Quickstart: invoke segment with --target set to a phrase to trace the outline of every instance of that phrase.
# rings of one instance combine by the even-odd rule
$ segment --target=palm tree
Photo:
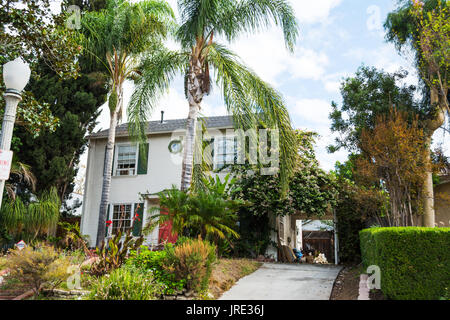
[[[151,232],[160,223],[172,222],[172,234],[183,234],[188,230],[190,236],[194,238],[200,235],[204,239],[216,242],[220,240],[232,238],[239,238],[239,234],[234,229],[237,219],[237,212],[241,206],[245,204],[242,200],[235,200],[231,199],[227,190],[230,184],[227,177],[225,183],[212,181],[207,190],[189,191],[181,191],[175,185],[170,189],[158,193],[159,201],[159,207],[154,207],[150,209],[150,213],[153,213],[144,231],[147,233]],[[164,214],[160,212],[167,210]]]
[[[261,127],[278,128],[280,138],[280,176],[283,187],[287,187],[289,177],[293,171],[295,155],[295,137],[292,129],[289,115],[282,98],[272,87],[263,81],[251,70],[243,64],[237,56],[223,45],[217,42],[217,37],[231,42],[244,32],[250,33],[264,29],[272,22],[281,27],[287,48],[292,52],[298,35],[298,27],[293,10],[286,0],[213,0],[209,1],[195,0],[178,0],[178,7],[181,14],[181,24],[176,33],[176,37],[182,48],[180,52],[170,51],[162,48],[146,57],[143,63],[143,73],[135,81],[136,87],[129,106],[130,132],[144,137],[145,131],[144,125],[155,105],[158,98],[168,89],[170,82],[176,74],[183,73],[185,80],[185,92],[189,107],[182,166],[181,190],[186,190],[190,187],[193,173],[193,163],[198,116],[204,96],[209,94],[213,80],[221,90],[228,113],[233,114],[236,127],[247,129]]]
[[[121,119],[123,111],[123,85],[126,80],[135,77],[139,72],[139,63],[143,52],[151,51],[153,47],[158,47],[169,31],[174,18],[173,12],[169,5],[163,0],[147,0],[134,4],[124,0],[109,0],[106,9],[99,12],[88,12],[84,14],[82,21],[82,32],[84,36],[84,49],[92,58],[92,63],[103,66],[104,72],[107,76],[111,89],[108,101],[110,113],[110,125],[105,157],[105,165],[99,216],[97,239],[97,245],[104,241],[107,209],[110,191],[112,164],[116,126]]]

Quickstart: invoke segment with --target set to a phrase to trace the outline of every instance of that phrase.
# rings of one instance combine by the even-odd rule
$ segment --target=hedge
[[[360,234],[362,261],[366,268],[371,265],[379,265],[381,272],[381,289],[385,296],[391,299],[408,300],[431,300],[443,298],[450,287],[450,228],[395,227],[394,227],[392,228],[373,228],[362,230]]]

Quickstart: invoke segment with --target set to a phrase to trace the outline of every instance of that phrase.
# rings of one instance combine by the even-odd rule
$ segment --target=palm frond
[[[295,147],[295,136],[294,131],[291,125],[290,117],[286,106],[280,94],[268,84],[262,80],[251,70],[242,64],[234,53],[219,44],[214,43],[210,45],[208,59],[216,71],[216,83],[222,90],[225,104],[230,114],[233,114],[236,127],[245,129],[252,128],[268,128],[278,130],[279,135],[280,179],[284,191],[286,191],[288,186],[288,181],[294,171],[295,161],[297,151]]]
[[[215,34],[225,36],[228,41],[234,40],[244,32],[251,34],[258,32],[269,27],[272,22],[281,27],[283,32],[286,46],[292,52],[299,34],[299,26],[293,9],[287,0],[244,0],[242,1],[232,1],[233,6],[225,6],[223,11],[219,12],[219,16],[213,30]]]
[[[189,59],[187,54],[171,51],[161,47],[152,51],[144,57],[141,64],[138,68],[141,74],[135,80],[135,90],[132,94],[128,108],[128,112],[129,132],[132,139],[137,140],[145,139],[145,126],[159,98],[168,91],[171,80],[180,72],[184,71]]]

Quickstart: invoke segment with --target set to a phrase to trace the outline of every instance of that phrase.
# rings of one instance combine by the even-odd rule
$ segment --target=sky
[[[417,75],[409,57],[403,57],[399,55],[392,44],[386,42],[382,25],[388,13],[396,7],[397,0],[291,0],[300,26],[300,35],[293,54],[287,51],[284,44],[281,30],[274,26],[258,34],[245,35],[228,46],[263,79],[277,89],[285,99],[294,127],[317,132],[320,136],[316,146],[316,154],[322,168],[326,170],[332,170],[336,161],[346,161],[348,154],[343,150],[330,155],[325,148],[334,142],[334,136],[330,130],[331,122],[328,117],[332,100],[341,105],[340,84],[345,77],[352,76],[360,65],[373,66],[391,73],[403,69],[410,73],[405,83],[417,84]],[[173,83],[168,94],[160,100],[159,107],[154,111],[152,119],[159,120],[161,110],[165,111],[165,119],[186,118],[188,111],[188,106],[184,97],[182,77],[177,77]],[[202,112],[204,116],[227,115],[219,90],[215,89],[210,96],[204,98]],[[444,147],[446,154],[450,155],[450,139],[440,130],[434,136],[435,145],[445,142]],[[109,128],[109,114],[105,105],[95,131]],[[124,90],[125,104],[128,101],[133,89],[132,83],[127,83]],[[172,6],[176,11],[176,0],[168,0]],[[86,162],[86,154],[81,158],[81,166]]]

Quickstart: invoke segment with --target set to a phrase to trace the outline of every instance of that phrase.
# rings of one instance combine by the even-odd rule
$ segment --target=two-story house
[[[141,148],[130,139],[126,123],[117,127],[113,163],[112,178],[107,220],[112,222],[107,231],[108,236],[120,226],[124,228],[128,227],[132,229],[135,236],[139,235],[143,226],[149,219],[148,207],[157,205],[157,198],[154,194],[175,185],[179,187],[181,179],[181,162],[182,158],[181,143],[186,125],[186,119],[177,120],[152,121],[147,124],[147,143]],[[89,144],[87,165],[81,223],[81,233],[89,236],[91,246],[95,246],[97,230],[104,169],[104,162],[108,129],[88,136]],[[213,163],[215,168],[236,157],[236,149],[235,140],[226,135],[226,130],[233,128],[232,117],[228,116],[204,118],[204,123],[207,130],[212,133],[214,141]],[[156,244],[160,242],[162,237],[170,237],[170,232],[157,227],[150,236],[146,236],[146,244]],[[135,212],[139,218],[135,220]]]

